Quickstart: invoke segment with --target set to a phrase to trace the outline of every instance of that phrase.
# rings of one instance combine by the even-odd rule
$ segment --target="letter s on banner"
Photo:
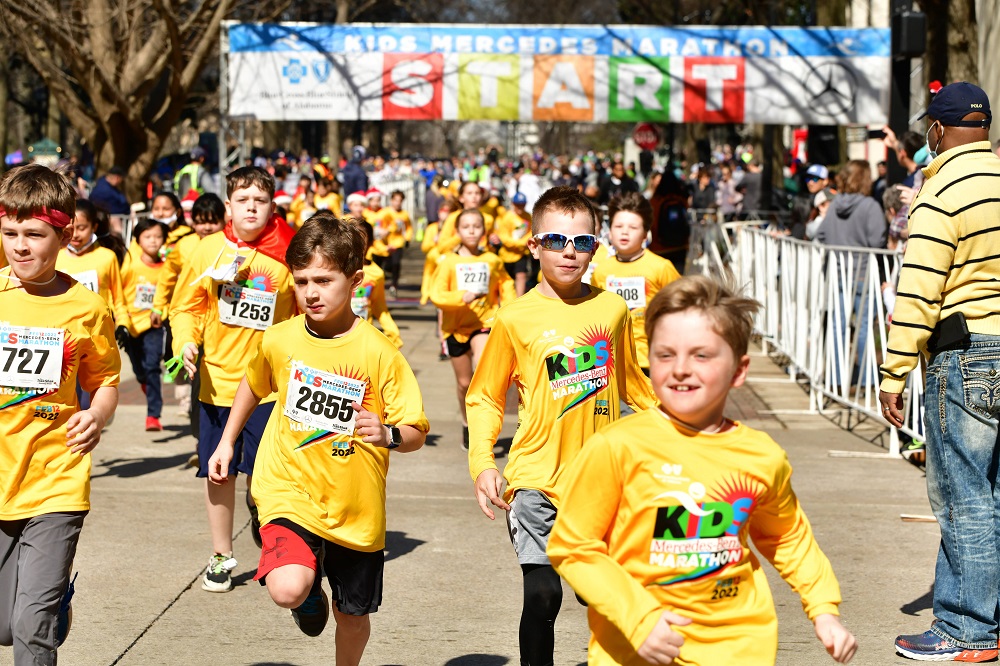
[[[385,53],[384,57],[383,76],[383,118],[389,120],[425,120],[440,119],[442,115],[442,85],[444,65],[443,55],[437,53],[416,55]]]

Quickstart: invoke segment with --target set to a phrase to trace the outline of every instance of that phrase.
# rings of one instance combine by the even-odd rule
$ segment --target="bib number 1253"
[[[265,330],[273,323],[276,298],[275,293],[240,286],[230,283],[226,283],[219,286],[219,300],[218,304],[220,321],[225,324],[258,330]]]

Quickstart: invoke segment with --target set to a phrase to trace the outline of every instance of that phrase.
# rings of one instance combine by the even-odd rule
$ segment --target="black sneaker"
[[[220,554],[214,554],[210,559],[202,580],[202,589],[211,592],[229,592],[232,588],[231,571],[237,566],[237,562],[233,557]]]
[[[261,526],[259,520],[258,509],[252,498],[250,490],[248,489],[245,496],[246,504],[250,514],[250,525],[252,537],[254,542],[258,548],[262,548],[262,540],[260,530]]]
[[[56,639],[56,648],[60,647],[65,641],[71,628],[73,615],[71,601],[75,593],[75,581],[78,575],[78,571],[70,581],[67,590],[62,599],[59,609],[57,618]]]
[[[463,443],[462,441],[463,449],[469,450],[469,430],[468,426],[463,426],[462,431]]]
[[[305,634],[311,637],[317,637],[322,633],[328,621],[330,610],[330,603],[327,595],[321,584],[317,584],[300,606],[291,610],[292,617],[299,629]]]

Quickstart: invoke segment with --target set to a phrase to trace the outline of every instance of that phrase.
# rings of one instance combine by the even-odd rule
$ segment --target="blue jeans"
[[[151,328],[137,337],[130,337],[126,350],[131,361],[134,373],[138,382],[146,386],[145,390],[147,402],[147,416],[160,418],[163,404],[161,385],[161,360],[163,355],[164,335],[164,328]]]
[[[941,538],[935,574],[933,611],[936,619],[932,632],[966,649],[991,649],[997,647],[998,599],[1000,592],[1000,490],[998,486],[998,421],[1000,417],[1000,336],[973,334],[969,345],[963,349],[943,351],[932,358],[928,368],[925,398],[925,429],[927,440],[927,484],[929,500],[940,527]]]

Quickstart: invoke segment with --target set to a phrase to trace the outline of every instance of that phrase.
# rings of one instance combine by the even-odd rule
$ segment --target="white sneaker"
[[[214,554],[210,559],[202,580],[202,589],[211,592],[229,592],[232,588],[231,571],[237,566],[237,562],[233,557],[220,554]]]

